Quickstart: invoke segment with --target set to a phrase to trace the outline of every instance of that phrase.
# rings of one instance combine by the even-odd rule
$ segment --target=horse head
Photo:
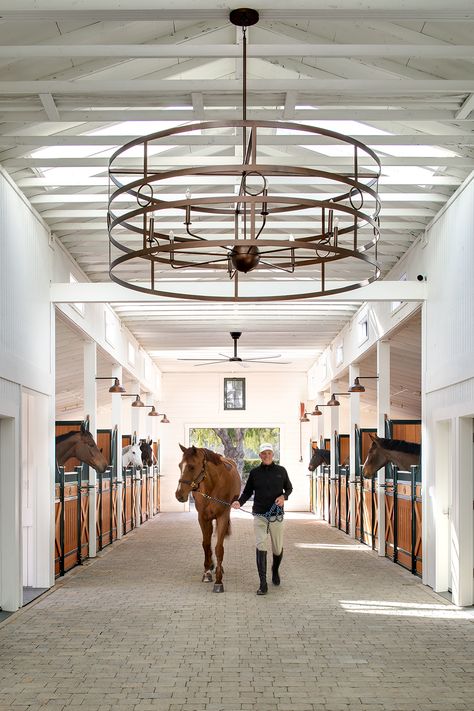
[[[139,444],[134,444],[126,447],[122,453],[123,457],[123,466],[133,466],[137,468],[142,468],[142,456],[140,446]]]
[[[329,463],[329,450],[319,449],[320,448],[315,448],[308,467],[308,471],[313,471],[323,463]]]
[[[58,463],[62,464],[69,459],[73,457],[90,466],[100,473],[104,473],[108,466],[108,463],[105,457],[99,449],[91,434],[86,429],[82,423],[80,432],[70,432],[68,437],[62,440],[62,452],[57,452]]]
[[[153,452],[151,442],[144,440],[140,440],[139,444],[141,452],[141,457],[143,465],[148,467],[152,466],[154,462]]]
[[[378,470],[387,464],[389,460],[387,451],[383,448],[381,439],[375,434],[369,433],[369,436],[372,442],[362,469],[363,476],[367,478],[373,478]]]
[[[199,449],[194,446],[187,448],[180,444],[183,456],[179,466],[181,474],[175,496],[179,502],[184,503],[187,501],[190,493],[198,488],[199,484],[205,476],[205,455],[204,450]]]

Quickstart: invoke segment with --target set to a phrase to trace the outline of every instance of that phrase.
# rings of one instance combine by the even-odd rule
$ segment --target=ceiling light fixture
[[[114,380],[114,384],[109,388],[109,393],[125,393],[126,391],[124,387],[120,385],[120,381],[119,378],[113,376],[107,377],[109,376],[105,377],[95,377],[95,380]]]
[[[243,67],[242,120],[214,121],[184,125],[135,139],[116,150],[109,160],[110,197],[107,217],[110,254],[109,277],[121,285],[140,292],[169,297],[230,302],[277,301],[321,296],[351,291],[380,278],[377,250],[381,204],[377,188],[382,166],[375,152],[356,139],[325,129],[298,123],[247,119],[247,29],[259,21],[258,11],[244,8],[230,11],[230,23],[242,28]],[[312,145],[329,144],[348,155],[348,171],[332,172],[326,169],[324,155],[312,152],[312,167],[291,166],[275,157],[291,144],[310,153]],[[163,170],[163,149],[175,141],[192,153],[196,145],[223,147],[218,161],[200,156],[188,167],[173,166],[172,156]],[[341,260],[349,282],[336,269]],[[173,279],[174,270],[183,270],[184,279]],[[200,278],[207,272],[215,281]],[[161,164],[153,158],[159,153]]]
[[[151,410],[148,414],[148,416],[152,416],[156,417],[158,416],[162,416],[162,420],[159,422],[164,423],[168,423],[170,422],[165,413],[161,413],[157,412],[154,405],[150,406],[144,406],[151,408]]]
[[[365,387],[358,381],[361,379],[378,379],[379,376],[358,376],[356,377],[355,377],[353,385],[348,388],[348,392],[351,393],[361,393],[365,392]]]
[[[340,402],[336,399],[336,395],[348,395],[351,393],[349,392],[339,392],[337,393],[332,393],[331,397],[326,406],[330,407],[339,406],[340,406]]]
[[[133,407],[145,407],[144,403],[143,402],[140,398],[140,394],[125,394],[127,395],[122,395],[122,397],[135,397],[135,401],[130,405]]]

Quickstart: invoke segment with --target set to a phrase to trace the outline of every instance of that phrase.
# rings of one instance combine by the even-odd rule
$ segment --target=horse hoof
[[[222,583],[219,584],[217,583],[214,584],[213,592],[218,593],[223,593],[224,591],[224,587]]]
[[[202,581],[208,583],[213,582],[213,580],[212,573],[209,571],[207,571],[203,574]]]

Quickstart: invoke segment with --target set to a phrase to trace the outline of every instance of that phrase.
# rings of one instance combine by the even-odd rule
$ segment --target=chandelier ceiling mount
[[[135,139],[116,150],[109,160],[110,197],[108,209],[109,273],[112,280],[135,291],[178,298],[227,302],[278,301],[322,296],[351,291],[380,278],[376,247],[380,236],[379,217],[381,205],[377,187],[381,171],[380,159],[371,148],[351,137],[316,126],[285,121],[247,120],[247,28],[258,23],[258,11],[246,8],[230,11],[229,21],[242,29],[242,120],[210,121],[183,125]],[[188,144],[189,167],[173,166],[173,141],[177,147]],[[327,169],[328,155],[344,156],[345,169],[337,173]],[[305,155],[305,166],[291,165],[286,149],[292,146]],[[329,153],[324,151],[325,144],[331,146]]]

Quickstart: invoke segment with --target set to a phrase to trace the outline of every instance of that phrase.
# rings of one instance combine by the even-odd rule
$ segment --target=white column
[[[314,424],[313,427],[313,440],[315,440],[319,449],[321,438],[324,437],[324,414],[327,408],[321,408],[322,415],[313,417]],[[324,514],[321,504],[322,503],[319,496],[317,498],[316,517],[322,518]],[[316,395],[315,405],[324,405],[325,403],[324,393],[319,391]],[[320,468],[318,468],[313,473],[313,478],[317,478]],[[318,487],[315,488],[318,492]]]
[[[140,478],[135,471],[135,480],[133,484],[137,493],[135,497],[135,524],[137,528],[141,525],[141,483]],[[126,405],[131,407],[131,425],[132,437],[136,434],[138,441],[140,434],[140,412],[142,408],[134,407],[131,406],[134,400],[129,398]],[[131,387],[131,392],[136,393],[140,396],[140,385],[139,381],[133,381]]]
[[[473,537],[473,499],[474,495],[473,484],[473,421],[471,417],[461,417],[456,419],[455,442],[457,464],[453,484],[453,493],[451,531],[452,600],[455,605],[464,606],[471,606],[474,602],[473,570],[474,562]]]
[[[337,525],[336,516],[336,473],[337,475],[336,464],[337,459],[336,454],[336,432],[339,432],[339,407],[337,406],[330,407],[331,419],[330,447],[331,453],[330,476],[330,499],[331,505],[330,524],[333,528]],[[336,385],[331,390],[331,395],[334,392]]]
[[[120,393],[112,393],[111,429],[117,428],[117,519],[117,539],[122,538],[123,534],[122,517],[123,513],[122,498],[123,479],[122,474],[122,403],[123,401]],[[118,378],[122,384],[122,367],[116,364],[112,367],[112,376]]]
[[[385,415],[390,416],[390,345],[389,341],[377,341],[377,372],[378,376],[377,385],[377,432],[379,437],[385,437]],[[379,556],[385,556],[385,469],[383,468],[378,471],[378,551]]]
[[[20,454],[19,445],[20,439],[19,414],[19,407],[7,408],[7,403],[0,403],[1,416],[0,421],[0,607],[6,611],[15,611],[21,606],[22,600],[21,524],[20,515],[21,496],[20,487]]]
[[[97,406],[97,390],[95,377],[97,373],[97,350],[95,341],[86,341],[83,346],[84,382],[84,414],[89,416],[89,431],[96,442],[97,436],[96,414]],[[96,536],[97,516],[97,477],[96,470],[89,466],[89,557],[94,558],[97,554]]]
[[[349,535],[354,539],[356,535],[356,490],[355,486],[356,466],[356,435],[355,430],[356,426],[360,426],[360,397],[359,393],[352,393],[349,400],[350,404],[350,471],[349,476],[350,504],[349,508],[350,524]],[[360,370],[358,365],[349,365],[349,387],[353,384],[355,379],[359,374]]]

